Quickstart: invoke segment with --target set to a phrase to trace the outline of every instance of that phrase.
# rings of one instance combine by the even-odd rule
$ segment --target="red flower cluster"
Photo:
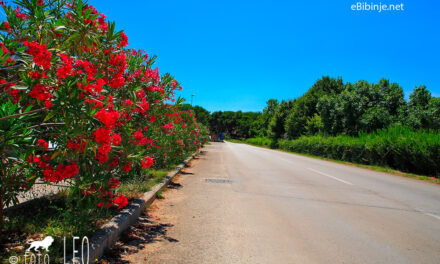
[[[144,160],[144,161],[141,162],[142,168],[149,168],[153,165],[154,161],[151,157],[147,156],[146,156]]]
[[[121,134],[116,133],[114,133],[112,139],[113,144],[116,146],[120,145],[121,141],[122,143],[122,139],[120,135]]]
[[[84,139],[78,139],[74,141],[73,142],[70,138],[67,144],[67,148],[70,149],[74,149],[78,152],[83,152],[85,148],[86,142]]]
[[[49,145],[45,140],[41,139],[40,138],[37,142],[37,145],[41,147],[45,150],[47,150]]]
[[[73,67],[72,65],[73,59],[71,59],[68,55],[64,54],[61,54],[60,56],[63,63],[57,70],[57,74],[59,78],[60,79],[64,79],[72,74]]]
[[[113,204],[118,205],[118,209],[121,209],[128,205],[128,201],[126,197],[122,194],[121,195],[117,197],[113,200]]]
[[[106,128],[111,129],[113,129],[115,126],[117,120],[120,116],[120,113],[117,111],[111,110],[107,111],[103,108],[95,114],[95,117],[99,120],[104,124]]]
[[[52,182],[59,182],[67,178],[69,179],[71,178],[79,172],[79,168],[75,162],[72,162],[68,165],[61,164],[55,169],[57,170],[53,170],[52,166],[48,165],[41,161],[40,166],[44,168],[43,171],[43,179]]]
[[[53,105],[52,104],[50,101],[50,100],[53,96],[52,95],[49,91],[50,86],[43,85],[39,83],[38,82],[35,86],[34,84],[32,91],[28,94],[32,97],[36,99],[44,102],[47,108],[49,108]]]
[[[52,53],[48,51],[47,46],[39,43],[35,41],[30,42],[26,40],[26,41],[23,42],[24,45],[28,47],[27,53],[28,53],[33,56],[33,59],[36,64],[43,67],[46,70],[50,68],[51,64]]]
[[[123,169],[127,174],[132,168],[131,163],[130,162],[126,163],[123,167]]]
[[[119,180],[114,178],[110,178],[109,181],[108,185],[109,189],[114,189],[118,187],[120,183],[120,181]]]
[[[120,36],[121,38],[120,46],[124,47],[128,45],[128,38],[124,32],[121,32]]]

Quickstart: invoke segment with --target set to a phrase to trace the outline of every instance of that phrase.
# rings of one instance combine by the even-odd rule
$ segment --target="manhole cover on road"
[[[205,182],[218,183],[233,183],[233,180],[223,179],[205,179]]]

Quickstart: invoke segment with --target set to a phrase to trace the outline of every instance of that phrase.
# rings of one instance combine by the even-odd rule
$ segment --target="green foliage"
[[[284,150],[302,153],[334,159],[364,164],[384,166],[399,170],[420,174],[431,175],[439,175],[440,171],[440,133],[431,131],[415,131],[411,128],[400,126],[395,126],[370,133],[362,133],[355,137],[341,135],[334,137],[317,136],[301,137],[295,140],[279,140],[278,145]]]
[[[328,77],[323,77],[314,84],[305,94],[293,101],[293,106],[286,119],[285,124],[285,130],[289,139],[297,138],[302,135],[308,134],[309,132],[306,128],[308,120],[313,117],[317,112],[317,106],[319,99],[326,95],[333,96],[337,95],[342,91],[344,87],[343,82],[341,78],[336,79]]]
[[[211,116],[209,111],[200,106],[192,106],[189,104],[182,104],[181,106],[181,110],[185,111],[188,110],[192,110],[196,117],[198,122],[208,127]]]
[[[213,112],[210,119],[210,128],[211,132],[216,133],[225,133],[227,137],[236,138],[248,138],[250,134],[255,132],[250,132],[255,126],[255,122],[262,113],[250,112],[243,112],[239,111],[235,112],[229,111],[222,112],[221,110],[217,112]]]
[[[430,92],[427,90],[426,86],[420,86],[415,88],[413,92],[409,96],[410,100],[408,104],[407,117],[405,120],[405,123],[410,126],[415,128],[434,129],[440,129],[440,98],[436,97],[432,97]]]
[[[307,135],[312,135],[320,133],[323,129],[323,125],[321,117],[317,114],[315,113],[313,117],[309,118],[307,120],[305,128]]]
[[[249,144],[258,146],[269,147],[271,146],[272,140],[266,137],[259,137],[255,138],[250,138],[245,140],[244,142]]]
[[[259,116],[257,120],[255,120],[251,126],[251,128],[249,134],[250,137],[264,137],[268,136],[269,132],[268,130],[269,124],[269,123],[274,115],[279,104],[277,100],[275,99],[270,99],[266,102],[266,106],[263,110],[263,113]]]
[[[364,131],[368,132],[387,127],[391,124],[397,123],[402,119],[401,114],[406,104],[404,100],[403,91],[396,83],[390,84],[388,80],[383,79],[377,84],[371,84],[365,81],[359,81],[355,84],[347,83],[343,91],[339,94],[326,95],[322,97],[317,105],[318,112],[322,118],[324,133],[334,135],[339,134],[356,135],[359,131]]]
[[[284,137],[286,131],[285,130],[285,122],[288,115],[295,103],[295,101],[284,101],[284,99],[276,109],[274,114],[269,123],[268,132],[269,130],[269,138],[273,140],[273,142],[276,142],[276,138],[277,139]],[[272,147],[276,147],[276,143],[275,145],[274,143]]]

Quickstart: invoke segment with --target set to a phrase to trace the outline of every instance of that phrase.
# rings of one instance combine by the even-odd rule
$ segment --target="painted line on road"
[[[333,179],[349,185],[353,185],[353,184],[349,182],[338,178],[327,174],[316,170],[311,168],[306,168],[309,170],[322,175]]]
[[[440,216],[433,214],[425,212],[422,211],[423,214],[433,217],[439,220],[440,220]]]

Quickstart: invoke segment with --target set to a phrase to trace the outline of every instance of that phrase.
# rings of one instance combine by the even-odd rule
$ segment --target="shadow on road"
[[[170,182],[167,186],[168,189],[179,189],[183,187],[181,184],[173,182]]]

